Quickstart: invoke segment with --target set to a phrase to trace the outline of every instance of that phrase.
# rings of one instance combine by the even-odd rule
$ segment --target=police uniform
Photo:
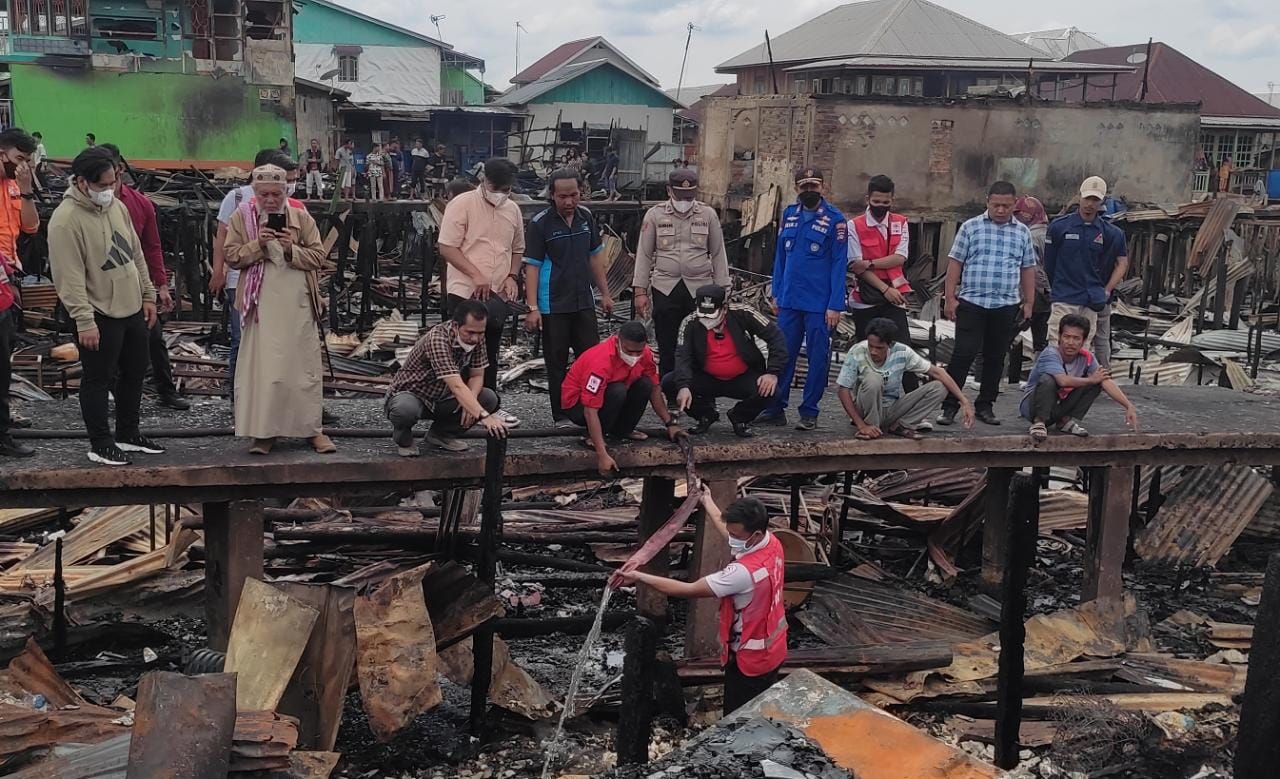
[[[845,215],[822,198],[812,212],[797,202],[785,208],[775,250],[772,283],[773,295],[778,307],[778,324],[786,339],[788,360],[779,380],[776,400],[764,416],[765,420],[782,415],[786,406],[802,341],[806,346],[808,368],[800,410],[801,419],[815,419],[826,386],[830,352],[830,331],[825,320],[827,311],[844,312],[846,296],[848,224]],[[804,168],[796,173],[796,183],[823,182],[822,173],[814,168]]]

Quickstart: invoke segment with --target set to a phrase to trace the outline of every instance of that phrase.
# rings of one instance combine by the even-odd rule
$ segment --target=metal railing
[[[1201,193],[1208,193],[1211,179],[1211,172],[1207,170],[1196,170],[1193,174],[1193,192],[1198,194]]]
[[[7,129],[13,125],[13,101],[10,99],[2,99],[0,102],[0,129]]]

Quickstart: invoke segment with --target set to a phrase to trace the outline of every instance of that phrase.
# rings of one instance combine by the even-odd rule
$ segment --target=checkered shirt
[[[955,238],[949,257],[964,265],[957,295],[958,298],[986,309],[993,309],[1021,303],[1020,269],[1036,266],[1037,260],[1031,233],[1027,227],[1015,219],[1003,224],[995,223],[986,212],[963,223]]]
[[[464,378],[477,372],[481,372],[489,365],[485,345],[481,344],[468,353],[456,345],[452,322],[446,321],[430,329],[418,341],[393,379],[388,391],[388,398],[400,392],[410,392],[416,396],[429,408],[433,408],[436,403],[453,396],[444,380],[448,376],[462,374]]]

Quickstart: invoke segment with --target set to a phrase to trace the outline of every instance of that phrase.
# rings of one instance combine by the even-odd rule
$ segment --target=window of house
[[[766,78],[762,75],[757,75],[754,80],[753,89],[753,94],[764,94],[766,90]]]
[[[1235,154],[1232,160],[1237,168],[1253,168],[1257,166],[1255,137],[1254,133],[1240,133],[1236,135]]]
[[[861,95],[866,95],[868,92],[868,76],[862,75],[855,78],[854,83],[854,94]]]
[[[912,93],[912,79],[907,77],[902,77],[898,79],[897,86],[897,94],[900,96],[910,96]]]
[[[924,89],[924,81],[923,77],[916,77],[912,79],[912,89],[911,94],[918,97],[923,97]]]
[[[1231,158],[1235,168],[1255,168],[1258,163],[1258,149],[1256,134],[1251,132],[1222,131],[1224,132],[1202,132],[1200,142],[1207,163],[1214,168],[1219,167],[1226,158]]]
[[[345,54],[338,57],[338,73],[337,80],[341,82],[355,82],[359,80],[359,60],[358,55],[352,54]]]
[[[162,38],[157,20],[153,18],[133,18],[94,16],[92,21],[93,27],[93,35],[100,38],[138,40],[161,40]]]
[[[819,94],[831,94],[833,91],[833,80],[830,78],[814,79],[815,91]]]
[[[794,94],[798,95],[807,93],[808,89],[808,81],[804,79],[795,79],[793,86]]]

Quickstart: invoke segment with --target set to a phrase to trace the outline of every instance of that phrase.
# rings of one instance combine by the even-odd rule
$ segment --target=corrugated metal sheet
[[[1266,499],[1258,512],[1242,534],[1247,537],[1259,539],[1280,540],[1280,494],[1274,493]]]
[[[1225,465],[1191,471],[1168,494],[1168,500],[1153,519],[1135,538],[1135,550],[1145,561],[1198,567],[1215,565],[1251,522],[1274,491],[1273,483],[1248,466]]]
[[[870,492],[882,500],[897,502],[916,500],[926,500],[954,505],[963,500],[982,477],[984,468],[929,468],[891,472],[869,482],[867,486]]]
[[[934,70],[944,69],[977,70],[1009,70],[1011,66],[1009,59],[980,59],[919,57],[905,56],[860,56],[823,60],[785,68],[789,72],[797,72],[843,68],[857,68],[862,69],[881,68],[921,69]],[[1052,61],[1041,59],[1036,62],[1035,70],[1040,72],[1095,73],[1127,72],[1130,68],[1105,65]]]
[[[1256,341],[1257,335],[1247,330],[1206,330],[1191,337],[1191,344],[1199,349],[1212,351],[1244,353],[1250,349],[1249,342],[1252,337]],[[1280,334],[1263,331],[1262,336],[1262,343],[1265,354],[1270,355],[1280,351]]]
[[[802,623],[822,640],[833,645],[904,642],[938,639],[967,640],[987,634],[994,628],[994,623],[976,614],[930,598],[920,593],[848,575],[817,584],[807,607],[797,615]]]

